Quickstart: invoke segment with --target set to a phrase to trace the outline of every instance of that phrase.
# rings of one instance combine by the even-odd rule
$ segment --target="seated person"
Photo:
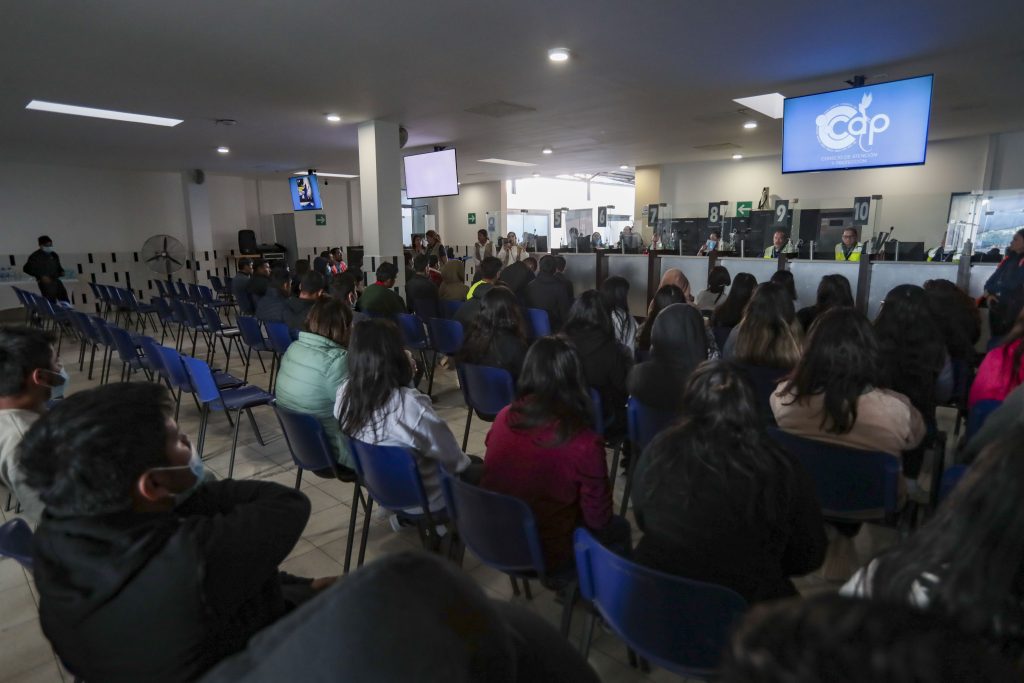
[[[802,332],[797,321],[792,300],[783,285],[767,281],[756,288],[740,324],[733,328],[727,340],[723,353],[725,357],[745,365],[789,371],[796,365],[801,355],[801,342]]]
[[[519,375],[528,349],[525,328],[516,296],[505,286],[492,287],[484,296],[479,312],[467,331],[459,358],[459,362],[502,368],[508,371],[515,382]]]
[[[326,282],[320,273],[313,271],[307,271],[300,281],[298,296],[289,298],[286,303],[287,312],[285,321],[291,330],[302,330],[308,314],[314,305],[325,294]]]
[[[933,279],[925,282],[923,286],[928,298],[929,310],[942,333],[950,358],[955,361],[966,363],[972,362],[975,356],[974,348],[980,338],[981,330],[981,316],[975,301],[954,283],[944,279]]]
[[[438,288],[428,276],[427,271],[428,256],[420,254],[413,257],[413,267],[414,271],[408,278],[405,285],[406,293],[406,301],[408,305],[408,312],[415,313],[417,304],[426,306],[433,317],[440,317],[438,306]]]
[[[439,465],[453,473],[460,473],[470,467],[471,461],[463,452],[447,424],[436,412],[429,397],[411,386],[414,374],[413,361],[406,351],[397,326],[390,320],[373,319],[360,322],[353,327],[348,354],[349,375],[337,392],[334,414],[339,421],[342,433],[366,443],[406,447],[414,452],[431,510],[442,510],[445,505],[440,484]],[[420,509],[409,509],[410,514],[422,513]]]
[[[998,655],[980,636],[965,629],[965,625],[899,604],[850,599],[829,593],[805,599],[785,600],[751,610],[736,630],[725,654],[720,681],[725,683],[951,683],[970,681],[1005,683],[1020,680],[1011,663]]]
[[[291,273],[291,286],[290,290],[293,297],[298,297],[301,291],[301,283],[302,279],[307,273],[311,271],[310,262],[306,259],[300,259],[295,262],[294,268]]]
[[[344,273],[336,275],[331,278],[330,285],[328,291],[329,296],[340,300],[346,304],[352,314],[352,325],[369,317],[366,314],[359,311],[355,310],[355,305],[358,299],[358,278],[349,270]]]
[[[500,271],[499,282],[509,288],[512,292],[518,296],[522,296],[527,285],[534,280],[538,265],[537,259],[531,256],[521,261],[517,261],[505,267]]]
[[[849,280],[841,274],[831,274],[822,277],[817,288],[815,304],[797,311],[797,317],[804,331],[809,331],[816,317],[832,308],[839,307],[854,307],[855,304]]]
[[[495,285],[501,268],[501,261],[496,257],[485,257],[477,271],[477,275],[481,278],[467,289],[466,300],[456,313],[454,319],[461,323],[464,330],[468,330],[479,311],[483,296]]]
[[[643,355],[648,355],[651,347],[653,329],[660,311],[675,303],[686,303],[682,291],[673,284],[661,285],[648,307],[647,316],[637,332],[636,339],[636,349],[638,359]]]
[[[574,301],[575,297],[575,292],[573,284],[564,273],[567,267],[567,261],[564,256],[558,255],[554,257],[556,260],[556,271],[555,276],[565,287],[569,297],[570,302]]]
[[[536,520],[547,569],[554,572],[573,565],[572,534],[577,526],[584,525],[595,532],[603,543],[617,545],[628,551],[630,531],[628,521],[612,514],[613,504],[602,437],[593,430],[593,410],[579,360],[569,343],[557,337],[546,337],[535,341],[527,355],[518,387],[516,401],[499,413],[486,438],[487,448],[480,485],[484,488],[522,499],[530,505]]]
[[[730,329],[738,325],[757,285],[756,277],[748,273],[738,273],[732,282],[727,296],[724,301],[715,308],[711,318],[711,327]]]
[[[1024,311],[1023,309],[1013,326],[998,346],[987,353],[978,369],[970,389],[968,406],[972,407],[982,400],[992,400],[1003,401],[1012,390],[1024,382],[1024,324]]]
[[[52,335],[39,329],[26,327],[0,327],[0,480],[21,506],[21,514],[33,525],[38,523],[44,507],[36,491],[27,485],[18,449],[25,434],[46,409],[46,404],[58,389],[62,391],[66,382],[66,375],[57,356]]]
[[[246,290],[252,309],[250,315],[255,314],[255,309],[259,302],[265,295],[269,286],[269,280],[271,273],[271,268],[269,262],[264,259],[255,260],[253,266],[252,275],[246,284]]]
[[[650,359],[634,366],[629,375],[628,387],[629,395],[651,408],[678,413],[682,405],[683,389],[686,385],[692,372],[708,358],[709,351],[702,316],[696,308],[680,303],[670,305],[659,313],[653,327]]]
[[[751,602],[797,595],[790,577],[806,574],[822,565],[826,547],[824,524],[812,481],[798,461],[787,454],[768,435],[758,418],[758,406],[752,388],[737,367],[721,362],[708,362],[698,367],[681,393],[681,420],[655,438],[637,462],[632,493],[637,524],[644,534],[635,552],[636,560],[655,569],[696,580],[727,586]]]
[[[469,286],[465,284],[465,262],[453,259],[445,263],[441,271],[443,281],[439,288],[439,296],[441,300],[448,301],[466,301],[469,290]]]
[[[605,279],[601,286],[600,290],[611,313],[616,340],[632,352],[635,346],[638,327],[636,320],[630,312],[628,296],[630,287],[629,282],[626,278],[618,276],[612,276]]]
[[[34,538],[34,570],[42,629],[64,664],[84,680],[119,682],[192,680],[227,656],[243,649],[250,638],[333,580],[305,581],[279,572],[278,567],[298,542],[310,514],[310,503],[303,493],[275,483],[256,481],[204,481],[202,462],[172,417],[174,409],[167,390],[156,383],[111,384],[72,395],[34,424],[23,440],[22,462],[28,485],[37,490],[46,508]]]
[[[378,266],[376,273],[376,282],[365,289],[357,301],[356,308],[363,313],[385,316],[392,316],[406,312],[406,306],[402,299],[394,290],[398,273],[397,267],[389,261],[385,261]]]
[[[720,303],[724,303],[726,296],[726,289],[731,283],[731,278],[727,269],[723,266],[716,265],[708,274],[708,284],[707,289],[700,291],[695,298],[694,305],[699,309],[703,311],[713,311]]]
[[[547,312],[551,329],[555,332],[559,331],[567,318],[572,303],[564,282],[556,277],[556,271],[558,263],[555,257],[550,255],[545,255],[540,259],[538,275],[524,289],[524,299],[527,307],[541,309]]]
[[[322,298],[314,303],[295,342],[290,345],[281,359],[275,387],[275,393],[279,404],[287,409],[315,416],[323,426],[337,462],[346,468],[353,468],[346,441],[333,414],[333,409],[338,389],[348,376],[347,353],[346,349],[351,325],[351,313],[344,302],[331,298]],[[331,478],[335,477],[334,470],[317,474]],[[321,278],[317,272],[311,274]]]
[[[255,306],[249,292],[249,287],[252,277],[254,265],[252,258],[242,258],[237,260],[237,271],[231,280],[231,293],[238,307],[239,313],[246,316],[252,316],[255,312]]]
[[[266,292],[256,305],[255,317],[264,323],[271,322],[287,322],[291,312],[288,305],[290,294],[291,279],[289,273],[283,269],[275,269],[271,274]]]

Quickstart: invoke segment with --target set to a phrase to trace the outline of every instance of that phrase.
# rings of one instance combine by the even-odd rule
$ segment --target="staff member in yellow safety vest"
[[[835,261],[848,261],[859,262],[861,257],[862,247],[858,242],[858,234],[855,228],[849,227],[844,229],[842,236],[842,242],[835,247]]]
[[[773,235],[773,245],[764,249],[763,258],[768,259],[776,259],[783,252],[787,239],[786,233],[782,230],[776,230]]]

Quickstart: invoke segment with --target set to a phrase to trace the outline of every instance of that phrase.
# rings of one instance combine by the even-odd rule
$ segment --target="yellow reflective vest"
[[[859,244],[855,245],[850,254],[846,255],[844,251],[842,243],[838,243],[835,248],[835,261],[846,261],[859,262],[861,257],[862,249],[862,245]]]

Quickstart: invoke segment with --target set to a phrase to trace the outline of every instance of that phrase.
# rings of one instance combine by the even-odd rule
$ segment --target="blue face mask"
[[[179,505],[190,497],[202,484],[205,479],[205,466],[194,445],[192,443],[190,459],[188,465],[173,466],[153,468],[153,470],[158,470],[167,471],[187,468],[192,472],[195,477],[195,481],[188,489],[174,494],[175,504]]]
[[[49,254],[49,253],[53,253],[54,249],[52,246],[43,246],[42,249],[43,252]]]
[[[708,251],[709,250],[713,250],[715,249],[717,245],[717,241],[708,239],[706,243]]]
[[[61,371],[57,372],[47,369],[43,369],[51,378],[52,383],[48,385],[50,392],[50,396],[48,400],[63,399],[66,392],[67,385],[69,381],[69,376],[65,368],[61,367]]]

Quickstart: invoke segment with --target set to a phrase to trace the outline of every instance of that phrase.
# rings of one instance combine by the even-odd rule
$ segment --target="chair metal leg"
[[[204,450],[206,431],[207,429],[210,410],[208,405],[204,405],[201,411],[200,422],[200,430],[197,448],[197,452],[200,458],[202,458]]]
[[[239,414],[236,415],[232,445],[229,463],[229,468],[228,477],[229,479],[233,477],[233,469],[235,458],[239,431],[241,419],[241,410],[238,410]]]
[[[248,375],[250,367],[250,359],[252,351],[252,347],[247,347],[247,350],[244,361],[245,366],[245,370],[243,378],[243,382],[247,382]]]
[[[572,619],[573,609],[580,595],[578,581],[572,580],[570,589],[566,591],[568,595],[563,605],[560,630],[563,637],[568,639]]]
[[[363,501],[359,484],[356,481],[354,488],[349,525],[349,529],[343,573],[346,574],[350,571],[351,558],[353,549],[356,523],[359,507]],[[363,505],[365,510],[365,503]]]
[[[524,589],[525,596],[527,600],[532,600],[532,596],[529,579],[523,579]]]
[[[627,646],[627,656],[630,667],[634,668],[638,668],[639,664],[636,653],[633,649]]]
[[[510,581],[512,588],[514,597],[518,597],[520,595],[520,591],[519,586],[517,580],[514,576],[509,576]]]
[[[260,446],[267,446],[262,436],[257,423],[253,415],[251,408],[247,408],[246,411],[252,428],[255,435]]]
[[[581,655],[584,659],[588,659],[590,646],[592,641],[595,624],[597,620],[597,616],[593,612],[589,612],[587,615],[583,630],[582,630],[579,650]]]
[[[636,463],[640,456],[639,452],[633,452],[630,459],[629,466],[626,476],[627,477],[623,491],[623,496],[621,501],[619,515],[625,516],[628,506]]]
[[[367,492],[362,535],[360,545],[360,549],[357,562],[357,568],[362,567],[364,560],[366,547],[368,539],[369,530],[372,514],[373,500]]]
[[[430,396],[432,395],[432,389],[434,381],[434,375],[436,371],[436,364],[438,355],[438,351],[434,350],[432,360],[429,366],[430,370],[429,374],[428,383],[427,395]]]
[[[295,489],[299,491],[300,487],[302,478],[303,470],[301,467],[297,467],[297,472],[295,484]]]
[[[465,452],[467,448],[471,422],[473,414],[473,409],[469,407],[467,416],[466,423],[462,445],[463,452]]]
[[[622,443],[620,440],[614,447],[610,476],[610,487],[613,491],[617,476]]]
[[[87,374],[88,380],[92,380],[93,371],[94,367],[94,363],[97,349],[97,345],[93,344],[90,356],[88,376]]]

